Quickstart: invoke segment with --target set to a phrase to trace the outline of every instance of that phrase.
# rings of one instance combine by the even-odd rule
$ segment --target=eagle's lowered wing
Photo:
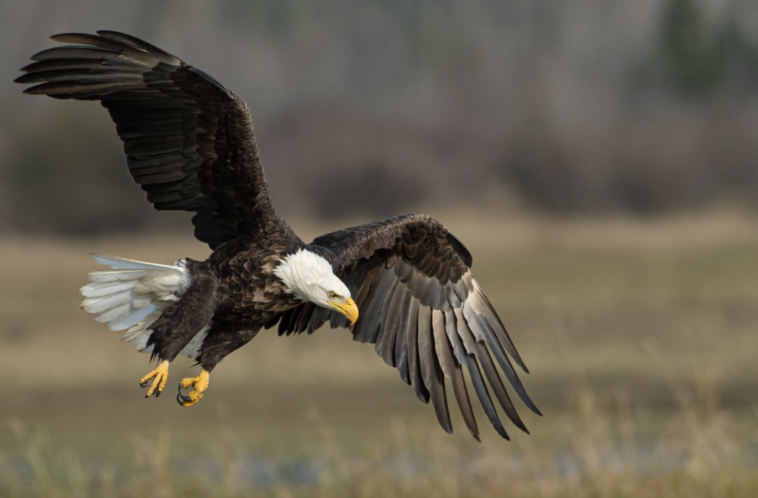
[[[431,400],[441,426],[448,432],[452,432],[445,391],[445,377],[452,385],[454,394],[468,429],[479,440],[479,434],[461,367],[468,371],[475,391],[491,423],[502,437],[508,437],[490,397],[487,382],[510,420],[520,429],[527,431],[508,395],[495,365],[498,364],[518,395],[533,412],[541,414],[526,392],[508,356],[523,369],[527,370],[495,311],[470,273],[471,257],[461,242],[439,223],[426,215],[410,214],[317,237],[310,246],[333,259],[336,271],[349,287],[360,312],[359,320],[351,328],[354,340],[375,344],[376,350],[388,365],[396,367],[405,382],[414,386],[417,396],[424,402]],[[337,313],[306,303],[283,314],[279,323],[279,333],[312,332],[328,320],[333,327],[348,325],[346,319]]]

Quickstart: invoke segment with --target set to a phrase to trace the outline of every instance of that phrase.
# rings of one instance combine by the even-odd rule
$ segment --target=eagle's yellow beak
[[[357,321],[359,316],[359,312],[358,308],[356,304],[352,298],[347,298],[344,304],[329,301],[329,304],[335,308],[345,316],[347,317],[350,322],[350,325],[353,325]]]

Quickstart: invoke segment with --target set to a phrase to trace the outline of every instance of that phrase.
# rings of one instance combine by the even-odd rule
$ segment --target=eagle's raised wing
[[[501,436],[508,439],[489,394],[484,377],[506,414],[517,427],[527,432],[508,395],[492,359],[492,354],[518,395],[533,412],[541,414],[526,392],[506,353],[523,369],[528,372],[494,309],[470,273],[471,256],[461,242],[442,225],[426,215],[410,214],[335,232],[316,238],[310,246],[333,260],[337,274],[346,282],[360,311],[359,320],[350,328],[355,340],[375,344],[376,350],[388,365],[395,366],[405,382],[414,386],[417,396],[424,402],[431,400],[441,426],[448,432],[452,432],[447,404],[444,377],[452,384],[454,394],[468,429],[478,441],[479,435],[462,370],[467,369],[476,393],[490,421]],[[340,314],[307,302],[283,314],[279,323],[279,333],[310,333],[328,320],[333,327],[347,326],[347,320]]]
[[[131,36],[111,31],[98,31],[98,35],[78,34],[62,34],[51,37],[56,41],[77,44],[44,50],[31,57],[35,62],[22,69],[26,73],[15,81],[21,83],[42,83],[27,89],[25,93],[65,99],[98,100],[108,109],[124,144],[130,175],[147,193],[147,199],[159,210],[183,210],[197,213],[193,220],[196,237],[214,248],[241,235],[263,237],[280,222],[271,203],[258,153],[248,108],[242,100],[212,77],[154,46]]]

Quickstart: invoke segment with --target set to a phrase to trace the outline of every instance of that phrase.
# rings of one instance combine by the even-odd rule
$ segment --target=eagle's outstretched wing
[[[159,210],[183,210],[197,213],[193,220],[196,237],[214,249],[221,244],[242,235],[261,237],[280,222],[271,203],[258,153],[248,108],[245,102],[212,77],[154,46],[131,36],[111,31],[98,31],[98,35],[78,34],[62,34],[51,37],[56,41],[77,44],[44,50],[31,57],[35,62],[22,69],[26,74],[15,80],[20,83],[41,83],[28,89],[25,93],[65,99],[98,100],[108,109],[124,144],[130,175],[147,193],[147,199]]]
[[[310,247],[332,259],[336,273],[346,282],[360,310],[360,318],[351,328],[354,340],[376,344],[376,350],[386,363],[397,368],[405,382],[414,386],[417,396],[424,402],[431,400],[441,426],[448,432],[452,431],[447,405],[444,377],[452,384],[454,394],[468,429],[478,441],[479,435],[462,370],[467,368],[475,391],[490,421],[501,436],[508,438],[490,397],[485,378],[506,414],[517,427],[527,432],[507,393],[493,361],[493,356],[518,395],[533,412],[541,414],[526,392],[506,352],[523,370],[528,372],[494,309],[470,273],[471,256],[462,243],[442,225],[426,215],[410,214],[335,232],[316,238]],[[281,315],[278,333],[310,333],[328,320],[333,327],[347,326],[347,320],[341,315],[307,302]]]

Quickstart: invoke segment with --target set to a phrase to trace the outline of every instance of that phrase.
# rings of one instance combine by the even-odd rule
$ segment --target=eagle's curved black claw
[[[144,381],[146,382],[140,382],[140,387],[143,388],[147,387],[149,383],[150,382]]]
[[[185,396],[182,392],[182,385],[183,384],[179,383],[178,388],[177,401],[180,405],[184,406],[184,402],[189,402],[193,401],[189,397]]]

